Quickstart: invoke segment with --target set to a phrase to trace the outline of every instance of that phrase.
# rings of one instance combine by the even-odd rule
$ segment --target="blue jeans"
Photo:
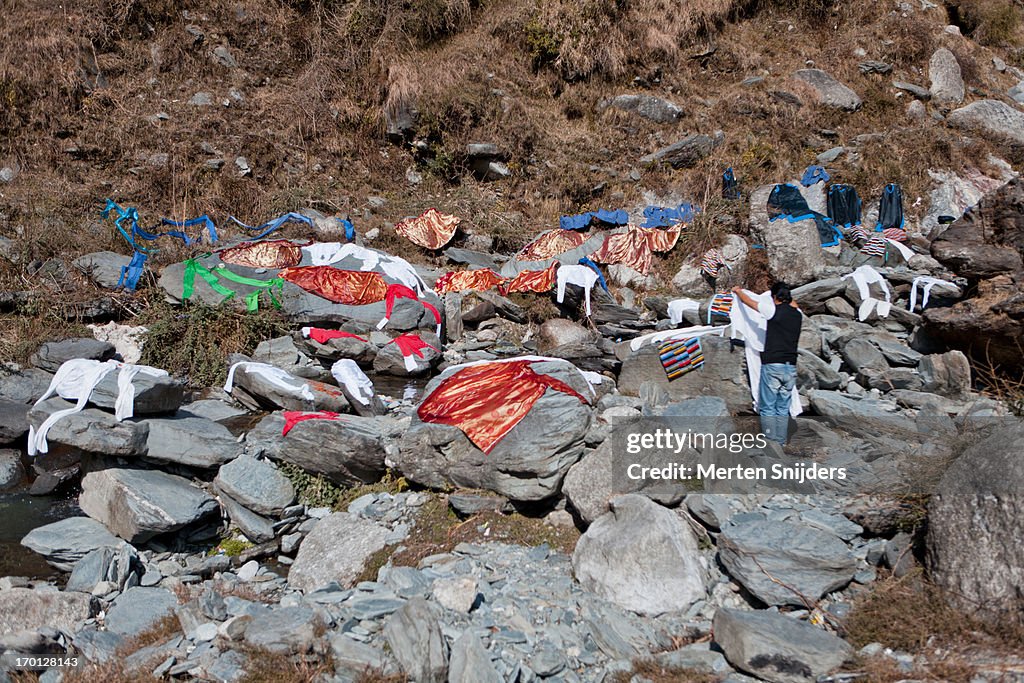
[[[761,369],[758,406],[762,430],[768,439],[784,444],[786,443],[792,390],[796,382],[796,365],[781,363],[763,364]]]

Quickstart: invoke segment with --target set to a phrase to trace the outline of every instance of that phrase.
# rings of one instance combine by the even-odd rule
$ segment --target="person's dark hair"
[[[777,282],[771,286],[771,293],[773,297],[781,303],[786,304],[790,303],[792,300],[791,290],[788,284],[781,282]]]

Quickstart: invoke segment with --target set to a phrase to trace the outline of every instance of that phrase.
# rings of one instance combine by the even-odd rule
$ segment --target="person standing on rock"
[[[759,312],[768,321],[764,342],[764,350],[760,353],[761,365],[758,396],[758,408],[762,430],[768,439],[785,444],[787,437],[792,395],[797,376],[796,367],[799,340],[802,324],[802,314],[792,297],[790,288],[786,283],[778,282],[771,287],[770,296],[753,297],[739,286],[731,290],[745,305]]]

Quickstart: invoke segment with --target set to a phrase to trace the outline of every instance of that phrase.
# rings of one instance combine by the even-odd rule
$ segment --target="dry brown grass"
[[[722,679],[717,676],[675,667],[666,667],[659,664],[652,658],[641,658],[633,661],[633,669],[630,673],[623,672],[613,675],[611,679],[614,683],[628,683],[638,676],[653,683],[716,683]]]

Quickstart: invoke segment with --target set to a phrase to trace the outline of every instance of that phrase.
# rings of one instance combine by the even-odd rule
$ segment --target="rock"
[[[291,374],[286,381],[290,385],[300,387],[304,385],[309,389],[305,397],[287,389],[255,372],[250,372],[243,366],[236,369],[231,394],[239,402],[253,409],[312,411],[326,411],[340,413],[349,412],[350,405],[339,387],[314,380],[308,380]]]
[[[913,100],[906,106],[906,114],[908,119],[915,122],[923,121],[927,116],[927,109],[923,103],[919,100]]]
[[[132,543],[142,542],[159,534],[177,530],[198,521],[217,510],[217,503],[213,498],[181,477],[154,470],[109,468],[87,472],[82,479],[82,492],[78,503],[86,514],[102,523],[119,536]]]
[[[835,420],[861,422],[869,419],[884,418],[892,413],[896,406],[881,401],[864,398],[857,398],[837,391],[811,390],[806,393],[811,406],[817,415],[828,417]]]
[[[786,220],[768,221],[767,200],[773,186],[761,186],[751,196],[751,211],[750,218],[754,239],[764,246],[768,261],[768,270],[774,278],[795,286],[815,280],[826,265],[826,251],[822,248],[819,234],[814,220],[810,219],[791,223]]]
[[[221,467],[214,481],[216,487],[249,509],[265,515],[278,515],[295,500],[295,490],[290,480],[282,474],[269,462],[258,460],[248,455],[243,455]]]
[[[422,683],[445,683],[448,670],[448,648],[436,616],[427,602],[420,598],[414,598],[389,617],[384,626],[384,636],[402,671],[412,680]]]
[[[254,512],[221,491],[219,497],[222,506],[231,520],[246,537],[253,543],[262,543],[270,541],[275,537],[275,531],[271,520]]]
[[[703,298],[708,297],[714,292],[705,278],[702,271],[699,266],[688,263],[683,263],[672,279],[672,283],[677,293],[683,296],[695,298]]]
[[[658,288],[658,278],[653,274],[646,275],[628,266],[621,264],[612,264],[607,266],[608,278],[609,282],[620,287],[628,287],[643,290],[652,290]]]
[[[824,531],[786,522],[764,521],[753,521],[723,529],[719,539],[719,559],[730,575],[761,601],[769,605],[803,605],[816,602],[821,597],[848,584],[856,571],[856,562],[849,548],[837,536]]]
[[[350,585],[362,572],[366,562],[373,554],[385,547],[388,529],[372,521],[345,513],[333,513],[317,522],[303,542],[289,572],[288,581],[292,588],[309,592],[334,581],[344,586]]]
[[[505,679],[496,671],[486,650],[478,637],[469,628],[452,643],[447,683],[502,683]]]
[[[400,377],[419,376],[426,374],[440,363],[442,357],[438,350],[441,345],[436,335],[424,333],[420,335],[423,341],[435,348],[425,348],[421,350],[423,356],[415,358],[415,369],[410,370],[406,367],[405,359],[397,345],[392,343],[386,344],[379,348],[373,363],[373,370],[378,373]]]
[[[122,544],[119,548],[101,547],[86,554],[74,567],[65,589],[69,591],[77,591],[85,593],[92,593],[97,585],[103,582],[108,582],[117,590],[122,590],[132,572],[138,573],[141,566],[136,550],[128,544]]]
[[[900,368],[890,368],[882,369],[866,368],[857,373],[857,379],[860,384],[870,389],[876,389],[884,393],[896,390],[905,390],[916,391],[922,388],[922,379],[917,371],[910,368],[902,367]]]
[[[951,351],[943,354],[935,354],[922,356],[918,364],[918,371],[923,382],[922,390],[928,392],[946,396],[961,396],[971,389],[971,373],[970,364],[966,356],[961,351]]]
[[[246,628],[244,638],[249,645],[280,654],[304,653],[312,650],[318,637],[318,626],[323,622],[312,607],[304,605],[297,605],[289,607],[279,607],[261,612],[253,616]]]
[[[497,271],[499,267],[492,254],[482,251],[478,251],[453,247],[450,247],[444,250],[444,256],[454,263],[468,265],[471,269],[480,268],[488,268]]]
[[[230,431],[222,425],[202,417],[188,415],[179,417],[150,419],[146,422],[149,428],[145,455],[148,459],[202,468],[214,468],[230,461],[237,457],[242,448]]]
[[[732,353],[728,339],[710,335],[700,338],[705,360],[701,368],[669,381],[661,364],[657,345],[647,344],[625,358],[619,377],[618,388],[620,393],[629,396],[638,396],[642,385],[647,382],[663,387],[672,399],[682,399],[705,395],[717,396],[724,400],[731,412],[749,409],[751,399],[747,376],[739,351]]]
[[[874,335],[868,338],[868,341],[878,348],[888,363],[895,366],[916,367],[922,357],[922,354],[912,349],[904,343],[894,338],[884,337],[880,335]]]
[[[378,482],[386,470],[384,462],[385,435],[379,422],[372,418],[346,416],[344,422],[318,419],[308,420],[296,424],[285,437],[281,436],[285,421],[280,413],[274,413],[263,419],[247,436],[250,454],[262,453],[275,460],[292,463],[311,473],[323,475],[339,485],[347,486]]]
[[[596,335],[591,331],[575,322],[562,318],[551,318],[541,324],[537,333],[538,348],[541,353],[547,354],[551,349],[572,344],[584,344],[593,342]]]
[[[122,268],[128,265],[131,259],[127,256],[109,251],[101,251],[84,255],[74,260],[73,265],[95,283],[101,287],[112,289],[116,288],[120,281]]]
[[[1024,611],[1024,601],[1019,590],[1024,574],[1024,551],[1019,544],[1005,542],[1009,538],[1020,538],[1024,518],[1021,514],[1024,477],[1024,464],[1019,456],[1020,444],[1024,438],[1024,426],[1018,421],[997,424],[991,430],[972,441],[945,473],[929,504],[926,560],[931,578],[946,591],[947,598],[959,609],[981,614],[984,618],[999,620]]]
[[[816,389],[838,389],[842,382],[841,374],[814,354],[801,348],[798,352],[800,361],[797,363],[798,385],[802,388],[808,387]]]
[[[173,616],[178,600],[172,592],[163,588],[146,588],[137,586],[129,589],[117,597],[107,612],[105,622],[108,631],[127,637],[135,637],[159,623],[164,618]]]
[[[808,315],[821,312],[826,308],[827,302],[846,291],[848,281],[837,277],[819,280],[794,288],[791,293],[793,297],[799,304],[803,312]]]
[[[861,98],[851,89],[837,80],[826,72],[819,69],[803,69],[797,71],[793,74],[794,78],[809,86],[813,92],[818,102],[823,105],[848,111],[857,111],[862,105]]]
[[[617,96],[604,105],[632,113],[656,123],[674,123],[683,114],[683,110],[675,104],[666,100],[645,94],[623,94]]]
[[[882,371],[888,368],[885,358],[877,346],[866,339],[852,339],[840,350],[845,364],[850,367],[854,373],[866,369]]]
[[[591,407],[577,397],[563,392],[547,391],[533,405],[531,410],[486,454],[474,445],[462,431],[453,426],[422,422],[416,414],[399,443],[399,454],[394,457],[395,467],[409,479],[427,486],[442,487],[449,484],[468,488],[485,489],[505,496],[514,501],[533,501],[548,498],[556,494],[567,470],[582,455],[585,436],[591,424]],[[566,362],[534,362],[531,367],[534,372],[549,375],[566,383],[586,399],[590,401],[590,389],[579,373]],[[457,369],[449,369],[431,381],[424,393],[425,400]]]
[[[1007,96],[1009,97],[1019,104],[1024,104],[1024,79],[1007,91]]]
[[[975,131],[998,142],[1007,142],[1014,145],[1024,144],[1024,113],[1008,104],[999,100],[987,99],[973,102],[950,113],[946,118],[947,123],[956,128]]]
[[[470,577],[456,577],[454,578],[439,578],[434,581],[432,591],[434,600],[444,608],[461,613],[469,613],[477,599],[478,593],[478,588],[476,580]]]
[[[839,297],[835,297],[825,302],[825,308],[830,314],[841,317],[852,319],[856,316],[857,312],[851,304],[846,299]]]
[[[5,636],[23,631],[35,631],[41,629],[59,629],[70,633],[75,631],[83,621],[93,616],[95,612],[95,601],[91,596],[76,592],[40,591],[17,587],[0,591],[0,636]]]
[[[967,169],[959,174],[952,171],[927,171],[934,184],[929,196],[929,206],[927,215],[921,220],[920,231],[933,239],[944,233],[948,226],[940,226],[938,222],[939,216],[952,216],[957,219],[961,218],[967,211],[978,204],[987,194],[996,190],[1011,178],[991,178],[974,169]],[[943,286],[939,285],[932,292],[938,291]]]
[[[54,424],[47,434],[48,442],[71,446],[87,452],[118,456],[145,455],[148,435],[148,425],[144,422],[117,421],[114,415],[100,410],[87,408],[83,411],[66,416]],[[57,398],[51,398],[32,408],[29,414],[30,423],[38,427],[51,413],[72,407],[73,403]]]
[[[70,517],[32,530],[22,539],[21,544],[45,557],[50,564],[61,571],[68,572],[72,571],[76,563],[89,553],[100,548],[110,548],[117,549],[126,544],[100,523],[88,517]]]
[[[818,628],[779,613],[720,608],[715,613],[712,627],[715,641],[733,666],[758,678],[776,683],[804,683],[815,680],[841,666],[852,654],[852,648],[843,640]]]
[[[724,135],[717,134],[713,137],[702,134],[692,134],[679,141],[668,146],[659,149],[641,158],[638,162],[643,165],[662,164],[667,164],[674,168],[688,168],[693,166],[702,159],[710,155],[716,146],[724,139]]]
[[[336,671],[342,671],[360,675],[369,670],[383,671],[391,665],[390,661],[380,649],[361,643],[346,635],[340,634],[331,637],[330,642],[333,663]]]
[[[28,368],[17,372],[9,373],[5,370],[0,370],[0,399],[27,404],[33,403],[45,393],[53,376],[49,373],[35,368]]]
[[[103,361],[111,359],[116,352],[115,347],[111,344],[90,338],[74,338],[61,341],[47,342],[41,345],[37,351],[31,356],[30,362],[36,367],[54,373],[65,361],[79,358]]]
[[[892,84],[894,88],[908,92],[919,100],[923,100],[927,101],[931,98],[931,94],[930,90],[921,86],[906,82],[898,81],[893,81]]]
[[[816,158],[819,164],[830,164],[836,161],[841,154],[846,151],[844,146],[837,146],[818,154]]]
[[[573,555],[574,574],[583,588],[625,609],[652,616],[674,611],[684,611],[706,595],[704,572],[699,563],[697,540],[691,528],[677,515],[640,495],[630,494],[614,498],[610,503],[610,512],[597,519],[579,540]]]
[[[455,292],[449,292],[444,297],[444,307],[445,337],[448,342],[452,342],[460,340],[464,334],[464,327],[462,313],[462,297],[461,293]]]
[[[180,381],[170,376],[154,376],[140,373],[132,381],[134,391],[133,414],[137,416],[175,412],[184,402],[185,385]],[[117,372],[111,372],[101,380],[90,398],[90,403],[104,409],[114,410],[120,392]]]
[[[29,406],[21,403],[0,399],[0,444],[10,443],[27,434],[29,426],[28,420]]]
[[[965,96],[965,87],[960,66],[955,55],[947,48],[939,47],[930,58],[928,72],[931,84],[929,91],[933,102],[941,104],[958,104],[962,102]]]
[[[0,492],[14,488],[20,485],[25,476],[25,471],[21,461],[21,451],[5,449],[0,451]]]
[[[316,362],[304,353],[299,350],[291,336],[284,336],[260,342],[251,357],[254,361],[271,365],[284,370],[295,376],[305,379],[325,380],[330,378],[330,373],[324,366]]]

